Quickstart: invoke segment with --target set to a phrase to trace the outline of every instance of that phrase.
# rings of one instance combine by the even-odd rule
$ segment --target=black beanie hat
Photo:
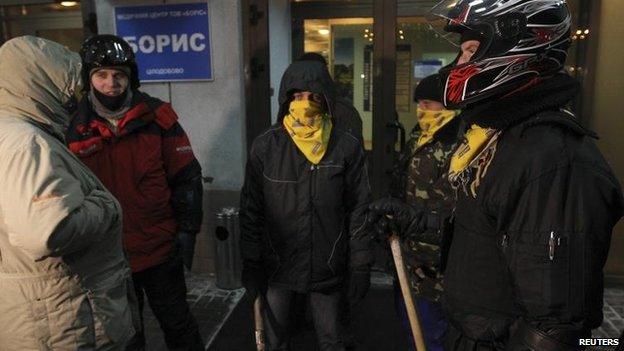
[[[440,82],[440,76],[437,74],[435,74],[422,79],[415,89],[413,97],[415,103],[424,99],[433,101],[442,102],[442,98]]]

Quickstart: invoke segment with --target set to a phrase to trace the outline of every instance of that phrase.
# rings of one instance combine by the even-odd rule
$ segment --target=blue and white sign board
[[[209,26],[208,3],[175,4],[140,6],[119,6],[114,9],[116,34],[126,40],[132,47],[135,52],[139,70],[139,77],[142,82],[183,81],[196,80],[213,80]]]
[[[421,79],[434,74],[438,72],[443,66],[443,62],[440,60],[415,60],[413,65],[414,69],[414,78]]]

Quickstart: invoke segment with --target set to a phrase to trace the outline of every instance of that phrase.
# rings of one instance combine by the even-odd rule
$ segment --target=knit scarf
[[[129,89],[126,95],[125,101],[123,103],[120,108],[115,111],[109,110],[97,97],[94,92],[94,88],[92,86],[89,92],[89,100],[95,112],[101,117],[106,119],[110,122],[115,126],[120,119],[123,118],[128,111],[131,107],[131,103],[133,95],[132,91]]]

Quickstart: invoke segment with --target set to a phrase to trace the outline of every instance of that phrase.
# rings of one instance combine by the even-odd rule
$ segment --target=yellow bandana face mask
[[[465,135],[465,140],[456,150],[451,159],[449,173],[449,177],[452,181],[460,174],[471,165],[471,164],[490,143],[497,134],[497,130],[488,128],[484,128],[473,124],[469,130],[468,129]]]
[[[417,113],[418,122],[421,132],[420,136],[417,143],[417,147],[420,147],[430,142],[433,138],[436,132],[446,125],[449,122],[458,114],[458,111],[452,110],[442,110],[436,111],[430,110],[426,110],[418,108]]]
[[[312,164],[318,164],[324,155],[327,148],[332,127],[331,119],[324,113],[319,103],[308,100],[300,100],[290,102],[289,114],[284,117],[283,124],[287,131],[298,148]]]

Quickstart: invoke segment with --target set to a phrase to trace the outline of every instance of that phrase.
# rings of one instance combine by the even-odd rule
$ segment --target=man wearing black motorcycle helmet
[[[603,268],[608,253],[613,226],[622,216],[624,204],[619,183],[593,141],[595,134],[584,128],[566,106],[579,91],[578,82],[561,72],[567,56],[571,19],[567,4],[562,0],[473,0],[469,1],[445,0],[434,7],[431,12],[448,20],[447,31],[461,32],[468,30],[478,33],[479,47],[469,60],[443,70],[444,102],[447,108],[462,108],[462,119],[470,126],[451,160],[449,178],[457,194],[453,235],[445,272],[444,303],[452,326],[446,339],[447,350],[580,350],[579,339],[588,337],[602,322]],[[392,214],[394,228],[400,233],[426,232],[423,210],[394,201],[381,200],[370,205],[374,221]]]

